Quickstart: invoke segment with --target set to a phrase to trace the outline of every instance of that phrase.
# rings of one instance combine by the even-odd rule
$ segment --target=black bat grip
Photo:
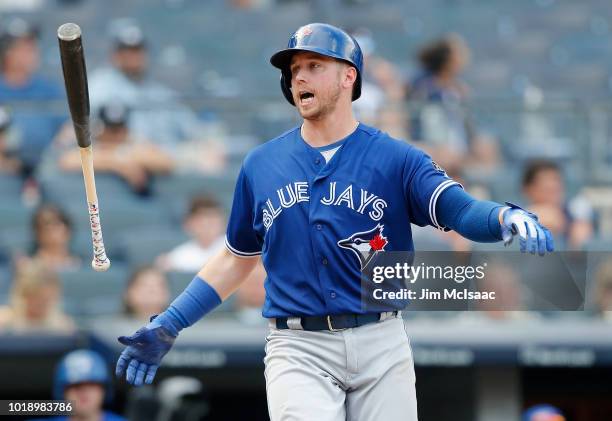
[[[88,90],[87,75],[82,42],[81,31],[78,25],[71,23],[67,23],[59,27],[58,32],[59,47],[66,90],[69,107],[77,139],[78,145],[83,148],[91,146],[89,118],[90,112],[89,94]]]

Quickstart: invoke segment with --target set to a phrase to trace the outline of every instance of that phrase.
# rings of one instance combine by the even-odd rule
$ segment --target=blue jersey
[[[227,231],[226,246],[234,254],[244,257],[261,255],[267,274],[265,283],[266,297],[263,309],[263,317],[279,317],[352,313],[362,313],[360,288],[361,270],[380,251],[412,251],[413,245],[410,224],[440,226],[436,218],[436,201],[443,191],[456,183],[423,152],[374,128],[360,124],[327,163],[319,150],[308,145],[301,136],[298,127],[254,149],[245,159],[238,178]]]

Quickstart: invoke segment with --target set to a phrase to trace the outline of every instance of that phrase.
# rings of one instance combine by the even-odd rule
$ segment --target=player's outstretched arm
[[[189,285],[170,305],[166,311],[152,318],[150,323],[140,329],[130,336],[122,336],[118,338],[119,342],[127,346],[120,356],[116,368],[116,375],[121,377],[125,373],[127,382],[137,386],[151,384],[163,357],[171,348],[180,330],[192,325],[219,305],[226,298],[233,293],[248,276],[258,262],[259,258],[243,258],[237,256],[224,249],[210,259]]]
[[[494,242],[503,240],[506,245],[510,244],[515,236],[519,236],[520,250],[524,252],[537,253],[541,255],[554,251],[553,237],[548,229],[540,224],[536,215],[508,202],[506,207],[494,202],[477,200],[471,196],[458,186],[452,186],[441,194],[436,205],[437,218],[444,226],[454,230],[463,236],[471,240],[481,242]]]

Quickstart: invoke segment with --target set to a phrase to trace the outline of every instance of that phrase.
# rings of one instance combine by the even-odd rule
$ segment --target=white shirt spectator
[[[208,259],[224,247],[224,237],[221,237],[212,243],[209,247],[205,248],[193,240],[182,244],[176,247],[164,256],[163,261],[163,268],[168,271],[195,272],[199,271]]]

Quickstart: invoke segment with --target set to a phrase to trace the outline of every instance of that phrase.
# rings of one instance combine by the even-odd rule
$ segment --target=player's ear
[[[342,78],[342,84],[344,87],[352,89],[353,86],[356,81],[357,77],[357,70],[352,66],[343,63]]]

